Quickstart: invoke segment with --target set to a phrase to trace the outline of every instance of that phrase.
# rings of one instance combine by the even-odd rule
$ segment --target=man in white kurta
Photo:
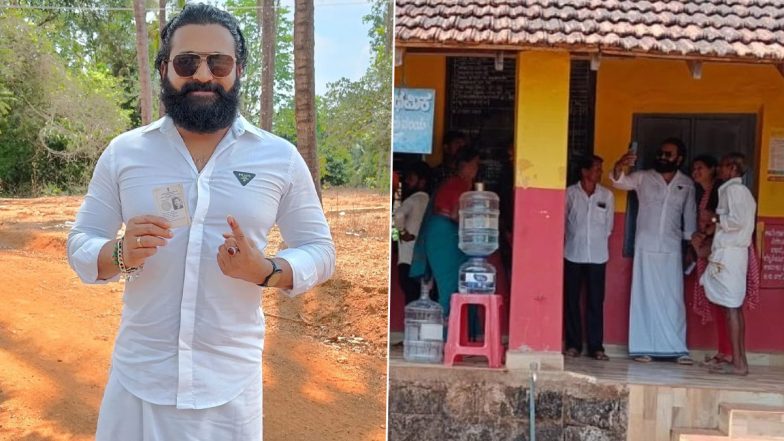
[[[748,371],[744,343],[745,325],[741,308],[746,295],[748,260],[748,252],[755,226],[756,203],[750,191],[742,182],[741,178],[745,171],[745,159],[742,154],[735,153],[724,156],[719,166],[719,176],[726,181],[718,189],[719,200],[715,216],[716,229],[708,265],[700,280],[710,301],[727,309],[728,328],[733,351],[733,367],[718,366],[715,370],[725,373],[745,375]]]
[[[304,160],[289,142],[253,126],[238,114],[239,79],[247,54],[238,24],[230,14],[208,5],[189,5],[165,27],[156,65],[162,81],[162,99],[169,114],[153,123],[118,136],[101,155],[67,243],[68,262],[85,283],[101,283],[126,277],[122,316],[112,358],[110,374],[98,417],[96,440],[149,441],[231,440],[258,441],[262,438],[262,393],[261,370],[265,323],[260,306],[262,287],[279,287],[291,294],[301,293],[330,277],[335,267],[335,249],[314,185]],[[264,257],[270,229],[277,224],[288,247],[273,257]],[[171,203],[176,197],[182,201],[182,209]],[[124,223],[124,234],[117,240],[117,232]]]
[[[623,166],[633,164],[636,158],[632,153],[625,155],[615,166],[612,180],[615,188],[636,191],[639,202],[639,210],[637,216],[631,292],[629,330],[629,355],[639,361],[646,362],[655,357],[674,358],[680,363],[691,364],[686,343],[686,316],[683,292],[682,241],[690,239],[696,228],[696,212],[695,189],[692,180],[678,170],[685,153],[685,147],[679,139],[667,139],[660,147],[654,169],[634,172],[627,175],[622,170]]]

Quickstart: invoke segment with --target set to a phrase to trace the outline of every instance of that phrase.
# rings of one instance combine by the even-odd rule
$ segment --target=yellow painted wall
[[[605,169],[608,173],[614,163],[626,150],[632,134],[632,114],[637,113],[756,113],[758,117],[758,129],[760,170],[758,176],[759,216],[784,216],[784,182],[769,182],[767,175],[770,136],[774,129],[784,129],[784,79],[773,66],[709,63],[703,64],[702,79],[693,80],[684,61],[627,59],[629,60],[603,60],[598,71],[595,134],[595,153],[605,158]],[[616,192],[616,209],[624,212],[626,199],[624,192]]]
[[[570,57],[567,52],[530,52],[519,52],[517,59],[516,116],[515,117],[515,187],[533,187],[543,189],[564,189],[566,181],[567,141],[569,93]]]
[[[406,54],[403,65],[395,68],[394,83],[396,87],[425,88],[436,89],[436,103],[434,117],[433,153],[427,157],[427,162],[431,165],[436,165],[441,162],[442,152],[442,146],[441,142],[443,138],[445,121],[445,108],[446,56]]]

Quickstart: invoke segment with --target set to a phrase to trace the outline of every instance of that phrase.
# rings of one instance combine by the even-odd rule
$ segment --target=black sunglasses
[[[661,150],[657,151],[656,156],[658,158],[673,158],[677,156],[677,153],[668,151],[664,151]]]
[[[183,53],[176,55],[172,60],[166,60],[166,62],[171,62],[175,72],[182,77],[189,77],[193,76],[201,65],[202,61],[206,59],[208,66],[213,77],[218,78],[222,78],[228,76],[232,71],[235,64],[235,60],[233,56],[224,54],[209,54],[187,53]]]

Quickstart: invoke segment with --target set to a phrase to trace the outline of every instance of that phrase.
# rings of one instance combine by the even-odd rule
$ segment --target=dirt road
[[[383,441],[385,435],[387,244],[388,214],[379,208],[386,203],[386,196],[365,192],[343,191],[326,191],[324,200],[338,251],[338,268],[333,281],[293,300],[273,290],[266,291],[263,302],[268,324],[264,360],[265,440]],[[121,310],[122,283],[85,287],[64,261],[67,221],[72,221],[82,199],[75,197],[31,199],[0,199],[0,403],[0,440],[92,440]]]

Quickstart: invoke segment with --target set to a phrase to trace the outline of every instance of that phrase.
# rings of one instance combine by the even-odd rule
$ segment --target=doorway
[[[747,157],[749,171],[744,177],[744,183],[756,197],[756,182],[758,177],[757,138],[757,114],[635,114],[633,117],[632,140],[638,143],[638,154],[637,169],[652,168],[656,153],[662,140],[669,137],[678,137],[686,143],[687,149],[681,171],[688,174],[688,168],[693,158],[703,154],[708,154],[719,159],[724,155],[733,151],[742,153]],[[629,192],[627,198],[627,207],[625,220],[623,257],[630,257],[634,256],[634,242],[638,204],[635,192]]]

